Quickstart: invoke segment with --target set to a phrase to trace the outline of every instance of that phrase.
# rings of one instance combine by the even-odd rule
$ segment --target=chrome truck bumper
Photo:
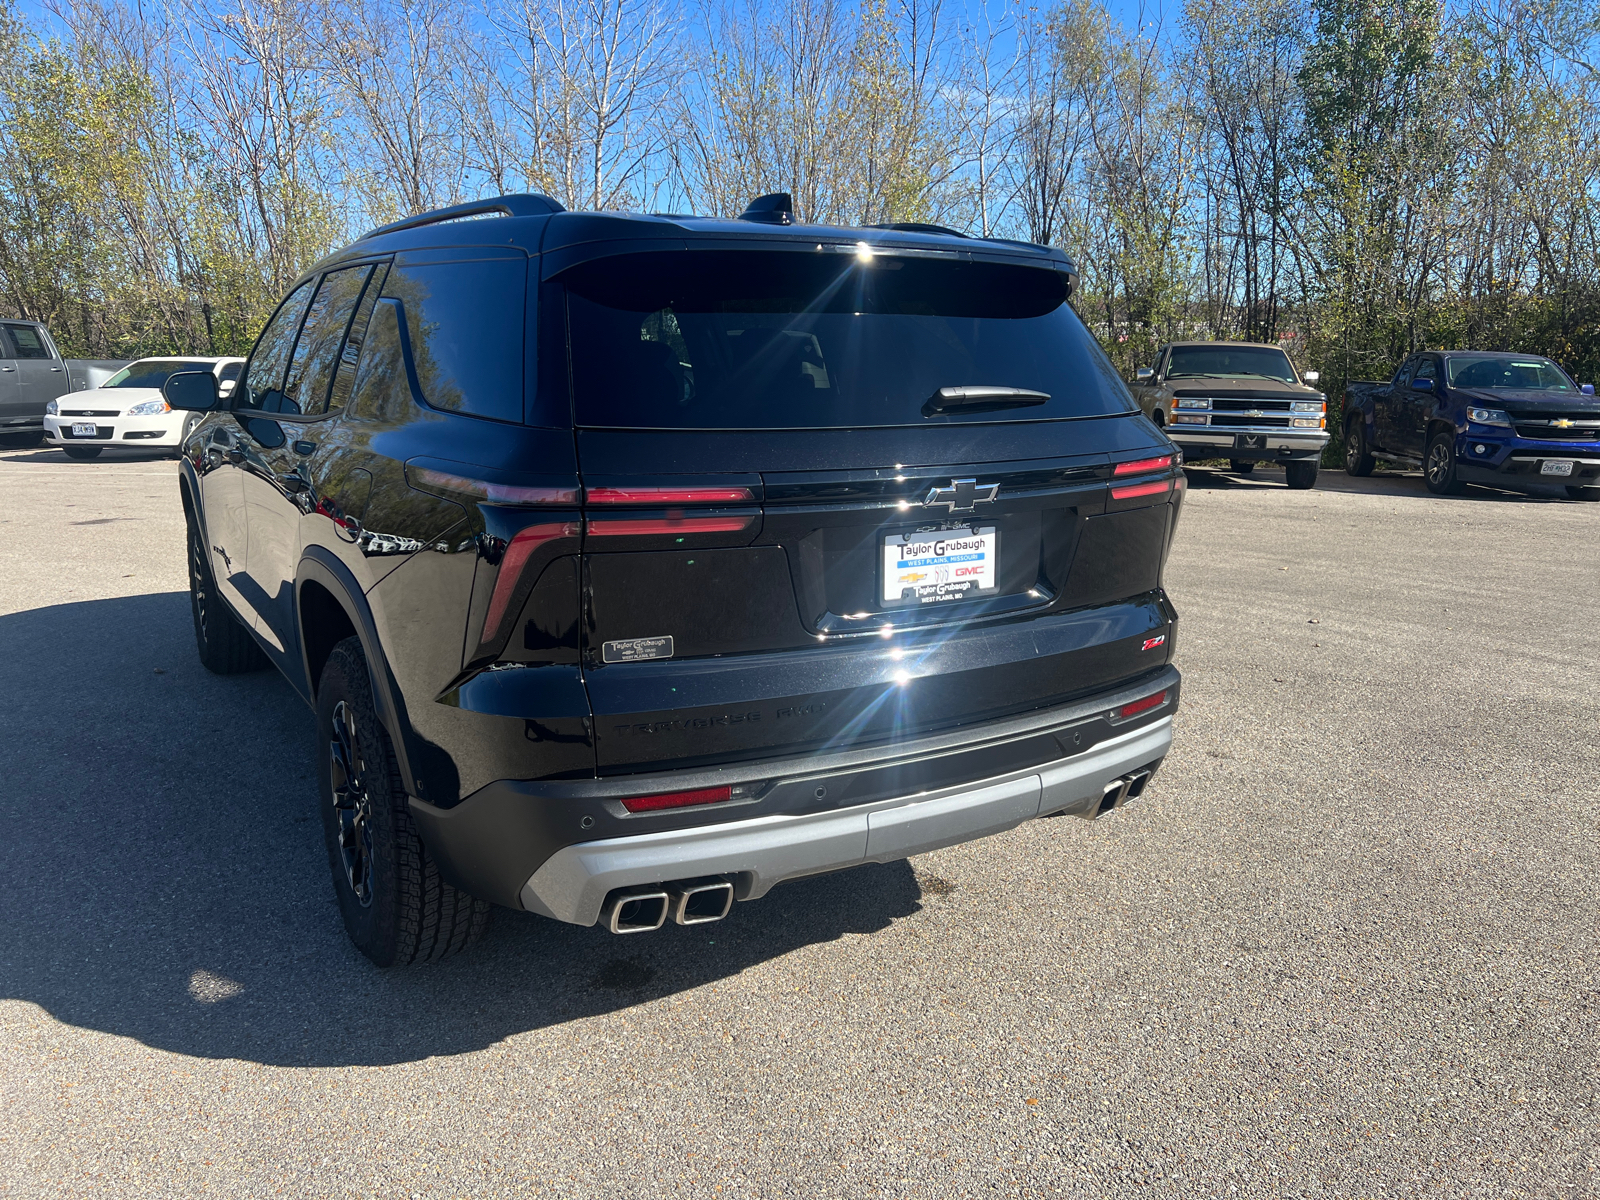
[[[1191,453],[1190,458],[1204,458],[1217,457],[1265,459],[1319,455],[1331,438],[1326,430],[1287,431],[1280,427],[1231,429],[1226,432],[1211,430],[1205,427],[1172,425],[1163,430],[1171,440]]]
[[[758,899],[782,881],[870,862],[890,862],[1009,829],[1035,817],[1062,813],[1090,818],[1135,792],[1171,747],[1171,716],[1107,741],[1078,756],[1024,774],[976,782],[939,792],[890,799],[842,810],[798,816],[783,815],[571,845],[553,854],[524,885],[520,898],[525,909],[574,924],[595,925],[608,895],[616,889],[707,876],[732,876],[738,900]]]

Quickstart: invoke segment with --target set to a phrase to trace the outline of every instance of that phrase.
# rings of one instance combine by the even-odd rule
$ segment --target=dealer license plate
[[[926,604],[979,598],[996,592],[998,579],[998,536],[994,526],[968,527],[887,535],[883,541],[882,602],[886,605]]]
[[[71,432],[74,437],[93,437],[97,435],[97,425],[94,423],[73,423],[71,427]]]
[[[1574,464],[1573,460],[1543,460],[1539,471],[1543,475],[1558,476],[1571,476]]]

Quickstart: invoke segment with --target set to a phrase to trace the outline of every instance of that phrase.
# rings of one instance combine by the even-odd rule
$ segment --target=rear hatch
[[[599,773],[618,774],[895,742],[1060,704],[1157,670],[1169,659],[1171,612],[1158,588],[1180,484],[1171,446],[1143,417],[1067,301],[1071,281],[1063,262],[988,261],[969,252],[762,241],[747,249],[712,246],[614,255],[563,270],[579,460],[584,492],[582,667],[593,711]]]

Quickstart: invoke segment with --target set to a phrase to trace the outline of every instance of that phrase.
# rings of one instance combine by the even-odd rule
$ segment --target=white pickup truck
[[[130,360],[63,359],[44,325],[26,320],[0,320],[0,445],[25,448],[41,445],[45,436],[43,420],[48,402],[71,392],[96,388]]]

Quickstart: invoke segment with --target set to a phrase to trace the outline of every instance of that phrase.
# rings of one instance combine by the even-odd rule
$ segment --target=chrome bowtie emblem
[[[926,507],[944,506],[953,512],[970,512],[977,503],[993,502],[998,494],[998,484],[980,484],[974,479],[952,479],[950,486],[930,488],[922,504]]]
[[[1241,414],[1247,417],[1262,417],[1266,415],[1265,411],[1258,409],[1250,409]]]

